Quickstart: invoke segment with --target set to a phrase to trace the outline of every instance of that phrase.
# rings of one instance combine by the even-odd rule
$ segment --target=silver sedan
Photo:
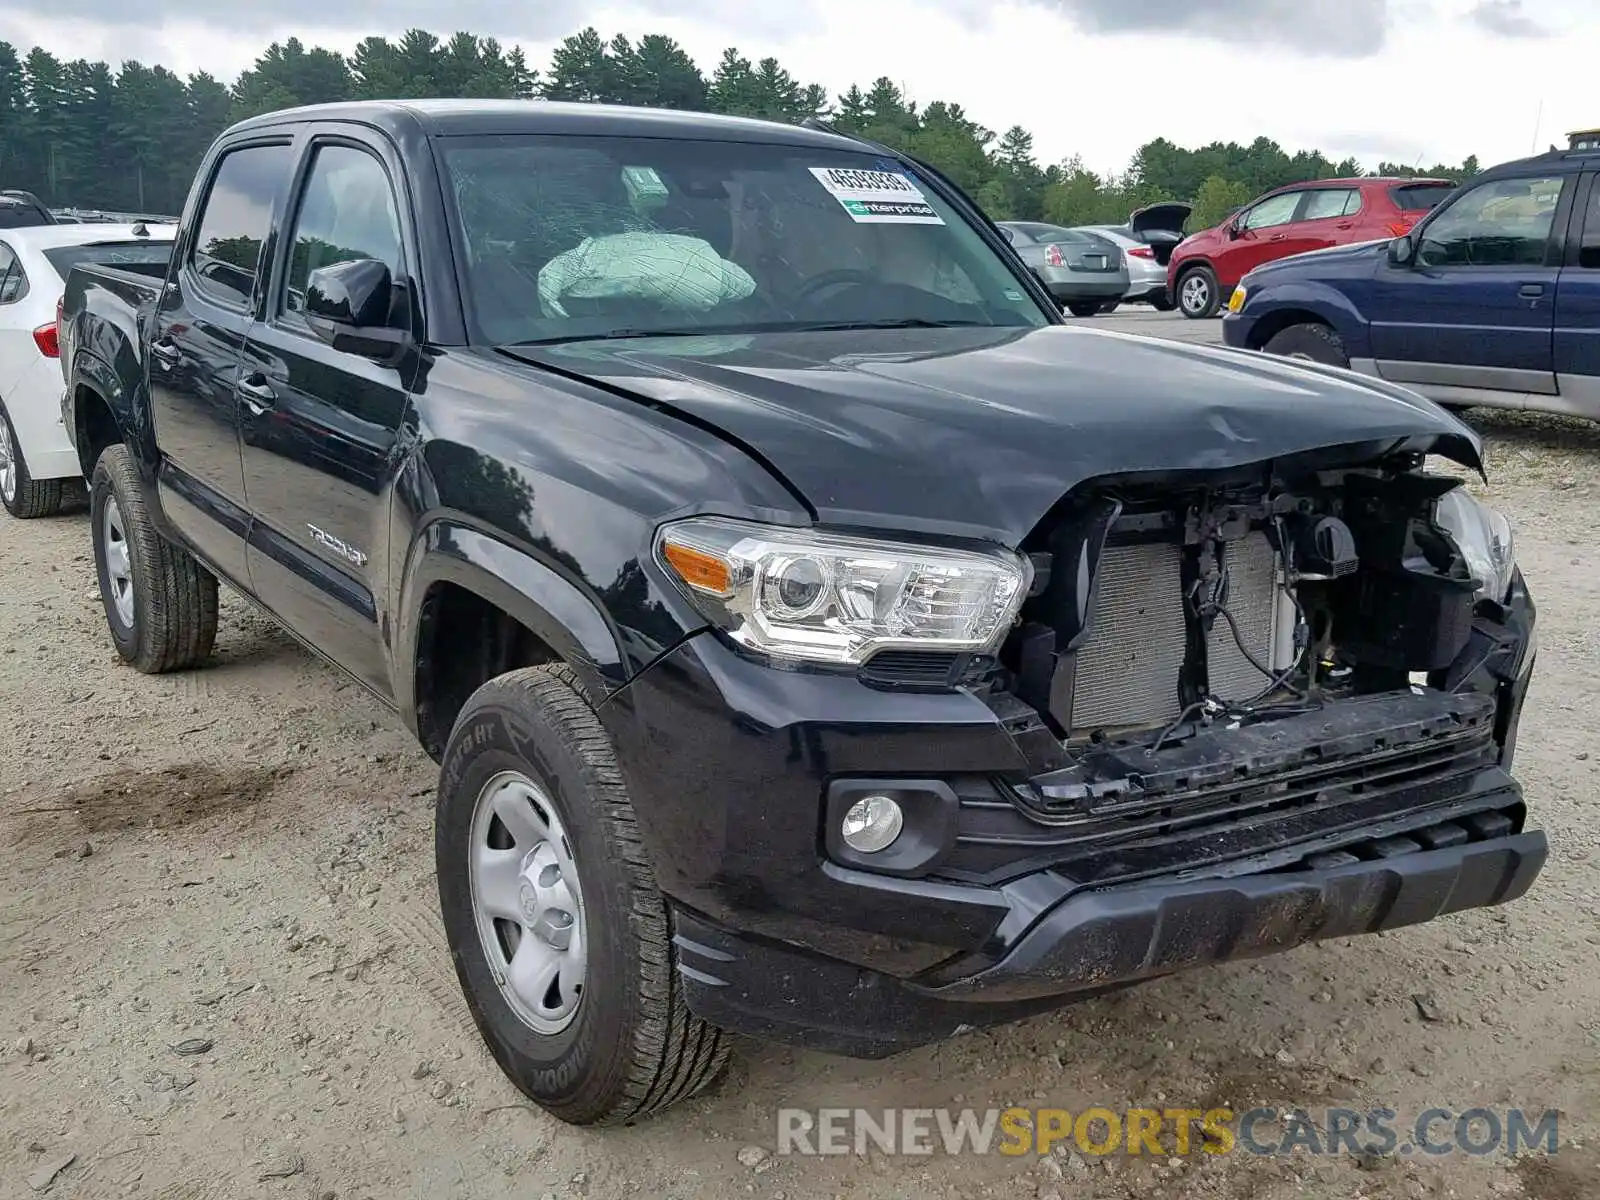
[[[1128,264],[1122,249],[1115,241],[1095,233],[1034,222],[998,222],[999,227],[1023,261],[1041,281],[1055,300],[1076,316],[1087,317],[1120,302],[1129,288]]]

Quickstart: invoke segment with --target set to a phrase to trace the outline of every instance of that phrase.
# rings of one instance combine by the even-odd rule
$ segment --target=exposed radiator
[[[1181,711],[1178,682],[1187,643],[1181,591],[1181,548],[1174,543],[1107,546],[1099,561],[1096,595],[1088,635],[1076,653],[1071,725],[1077,729],[1143,724],[1172,719]]]
[[[1277,556],[1266,534],[1258,532],[1226,545],[1225,560],[1229,583],[1227,606],[1239,627],[1240,639],[1261,664],[1271,666],[1278,614]],[[1241,651],[1227,622],[1219,616],[1207,636],[1208,679],[1211,693],[1224,700],[1248,701],[1269,684],[1271,678],[1256,669]]]
[[[1099,563],[1099,577],[1089,634],[1076,653],[1071,725],[1079,730],[1158,723],[1175,718],[1181,710],[1179,679],[1186,652],[1186,631],[1181,592],[1182,549],[1176,544],[1151,543],[1107,547]],[[1264,664],[1271,664],[1278,607],[1275,554],[1265,534],[1256,533],[1228,545],[1225,561],[1229,575],[1228,603],[1246,646]],[[1226,622],[1219,617],[1207,638],[1210,690],[1222,699],[1245,700],[1255,695],[1268,681],[1240,651]]]

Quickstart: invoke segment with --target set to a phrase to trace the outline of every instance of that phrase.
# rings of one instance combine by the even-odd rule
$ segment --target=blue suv
[[[1228,345],[1340,366],[1406,386],[1449,407],[1481,405],[1600,417],[1600,150],[1556,152],[1501,165],[1459,188],[1404,237],[1313,252],[1270,263],[1245,275],[1229,302],[1223,333]]]

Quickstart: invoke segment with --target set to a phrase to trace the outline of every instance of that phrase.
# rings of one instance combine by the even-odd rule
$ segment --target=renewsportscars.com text
[[[1096,1106],[1074,1111],[1062,1108],[949,1109],[945,1108],[778,1110],[778,1155],[861,1155],[871,1151],[903,1155],[1045,1155],[1070,1149],[1092,1156],[1120,1153],[1169,1157],[1193,1154],[1332,1155],[1421,1156],[1515,1154],[1525,1149],[1554,1155],[1559,1147],[1559,1114],[1552,1110],[1428,1108],[1405,1118],[1394,1109],[1286,1109],[1112,1108]]]

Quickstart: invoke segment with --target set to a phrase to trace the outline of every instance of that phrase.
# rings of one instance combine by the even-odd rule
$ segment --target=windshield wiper
[[[934,320],[922,318],[892,318],[881,320],[811,322],[801,321],[742,323],[654,329],[624,328],[594,332],[557,335],[511,343],[508,348],[538,347],[598,341],[675,337],[720,336],[776,332],[814,332],[883,329],[997,327],[991,322],[960,320]]]

